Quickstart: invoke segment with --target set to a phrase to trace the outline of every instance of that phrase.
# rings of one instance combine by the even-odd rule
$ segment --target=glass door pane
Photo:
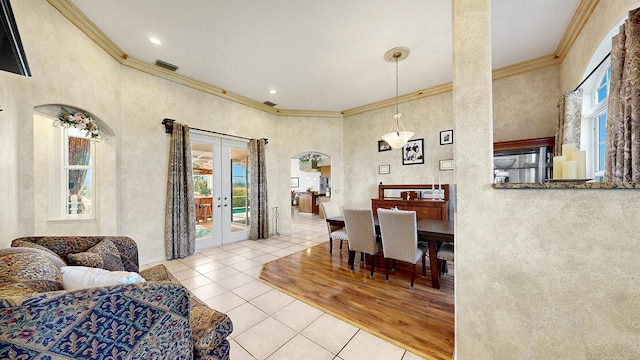
[[[249,152],[246,143],[228,140],[223,140],[223,153],[229,157],[224,159],[222,163],[228,165],[230,173],[228,184],[223,184],[223,188],[227,189],[228,193],[223,194],[223,199],[227,199],[228,194],[230,201],[230,208],[228,211],[229,217],[223,217],[223,221],[230,226],[225,227],[224,243],[234,242],[247,239],[249,230],[250,219],[249,215],[250,213],[249,190],[250,185]]]
[[[196,249],[218,246],[229,243],[248,239],[249,231],[249,183],[248,148],[247,143],[220,138],[192,132],[191,138],[196,220]]]
[[[193,176],[196,220],[196,238],[197,248],[217,246],[222,243],[220,227],[220,220],[216,220],[213,198],[216,187],[219,183],[214,176],[214,156],[216,145],[215,139],[207,139],[206,137],[192,136],[192,154]],[[219,141],[217,146],[219,149]]]

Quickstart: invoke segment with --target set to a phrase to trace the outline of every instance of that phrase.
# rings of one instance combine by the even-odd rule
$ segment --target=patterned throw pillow
[[[69,254],[67,257],[68,263],[72,265],[77,265],[89,267],[100,268],[113,271],[124,271],[123,264],[118,250],[114,243],[110,240],[106,239],[100,242],[85,252],[73,254]]]
[[[0,250],[0,296],[17,295],[32,292],[43,292],[63,290],[62,274],[58,267],[45,256],[33,249],[21,248],[8,248]]]
[[[11,245],[13,247],[17,247],[35,249],[41,253],[46,256],[59,268],[67,265],[65,261],[57,254],[51,250],[45,247],[29,241],[19,240],[14,240]]]

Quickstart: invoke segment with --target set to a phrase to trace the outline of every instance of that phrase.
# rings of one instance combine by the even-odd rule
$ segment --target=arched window
[[[96,141],[86,130],[87,126],[78,125],[66,126],[61,125],[59,119],[60,105],[44,105],[34,108],[33,120],[34,138],[34,191],[36,223],[43,227],[47,221],[95,219],[97,214],[97,204]]]
[[[606,127],[607,111],[610,81],[610,61],[607,59],[601,66],[600,70],[594,74],[597,81],[592,82],[592,85],[585,88],[585,115],[583,118],[583,135],[582,139],[587,141],[584,144],[588,154],[587,172],[593,174],[595,181],[603,181],[604,173],[604,164],[606,137]]]
[[[611,73],[609,56],[611,49],[612,39],[619,31],[620,25],[626,20],[622,18],[609,32],[595,50],[585,72],[585,79],[583,85],[583,99],[581,149],[587,151],[587,176],[601,182],[604,180],[607,112]],[[591,71],[587,76],[586,71]]]

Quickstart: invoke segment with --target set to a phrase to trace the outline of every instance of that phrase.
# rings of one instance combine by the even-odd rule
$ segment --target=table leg
[[[437,255],[436,242],[433,240],[428,240],[428,252],[430,264],[430,270],[432,283],[432,287],[438,289],[440,288],[439,279],[439,273],[437,263]]]

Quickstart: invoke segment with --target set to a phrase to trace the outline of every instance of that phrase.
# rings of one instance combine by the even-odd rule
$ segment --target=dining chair
[[[454,244],[444,243],[439,248],[437,251],[437,256],[438,262],[439,272],[444,275],[448,272],[447,265],[447,261],[454,261]]]
[[[409,263],[413,265],[411,277],[410,290],[413,290],[414,286],[416,264],[418,260],[422,259],[422,277],[426,279],[426,255],[428,248],[426,244],[418,243],[416,211],[392,210],[378,208],[378,217],[383,249],[383,254],[386,260],[386,277],[385,281],[389,283],[389,260],[396,260]]]
[[[344,240],[348,241],[349,239],[346,231],[343,227],[332,225],[327,222],[327,226],[329,234],[330,250],[330,254],[332,254],[333,246],[333,239],[340,240],[340,250],[342,250],[342,244]],[[325,218],[329,218],[341,216],[340,208],[338,202],[322,202],[321,204]]]
[[[360,252],[364,254],[372,255],[370,279],[374,277],[374,270],[376,259],[376,254],[380,252],[382,245],[376,234],[372,210],[366,209],[344,208],[343,210],[345,223],[347,234],[349,238],[348,242],[349,252],[349,264],[352,272],[354,271],[355,253]]]

